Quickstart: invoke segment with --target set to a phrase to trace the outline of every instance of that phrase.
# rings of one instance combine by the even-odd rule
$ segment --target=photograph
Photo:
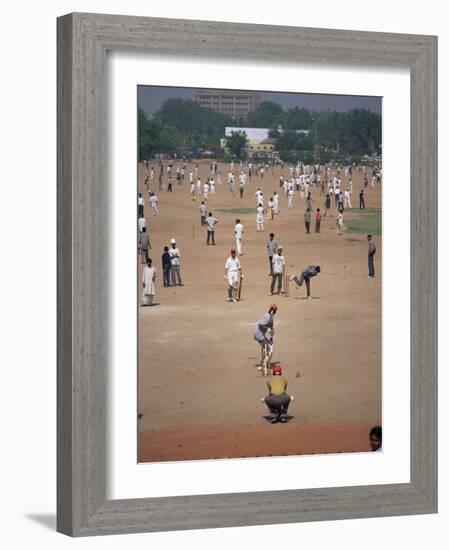
[[[382,97],[255,90],[215,89],[138,85],[136,112],[138,132],[137,169],[136,247],[138,350],[137,462],[141,463],[382,451]]]

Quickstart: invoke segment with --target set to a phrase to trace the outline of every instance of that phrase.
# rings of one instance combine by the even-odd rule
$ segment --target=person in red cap
[[[270,414],[270,421],[273,423],[279,422],[286,423],[288,420],[288,408],[292,399],[286,392],[287,386],[288,384],[286,379],[282,374],[282,368],[280,363],[276,363],[271,371],[273,376],[268,378],[267,383],[269,395],[262,399]]]
[[[227,260],[225,264],[225,279],[228,285],[228,295],[227,302],[237,302],[238,298],[238,290],[241,278],[243,277],[240,263],[239,259],[236,255],[236,250],[234,247],[231,251],[231,256]]]
[[[272,338],[274,334],[274,316],[278,309],[276,304],[271,304],[267,313],[264,314],[258,321],[254,329],[253,336],[254,340],[260,344],[261,348],[262,358],[259,370],[263,369],[263,350],[265,345],[271,346],[273,342]]]

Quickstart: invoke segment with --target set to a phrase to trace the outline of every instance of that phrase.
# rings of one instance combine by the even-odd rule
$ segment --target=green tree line
[[[139,108],[138,117],[139,145],[139,160],[151,157],[159,153],[172,153],[179,150],[218,147],[226,126],[244,126],[270,129],[270,136],[274,141],[275,147],[280,153],[281,158],[291,156],[295,152],[338,151],[342,154],[364,154],[375,150],[381,145],[381,116],[366,109],[354,109],[346,112],[330,111],[311,111],[297,107],[284,109],[279,104],[268,101],[261,102],[255,111],[248,114],[245,120],[237,120],[223,114],[200,106],[196,101],[173,98],[164,102],[160,110],[153,115],[149,115]],[[237,136],[227,140],[233,152],[241,156],[247,143]],[[298,129],[309,130],[308,135],[293,131]]]

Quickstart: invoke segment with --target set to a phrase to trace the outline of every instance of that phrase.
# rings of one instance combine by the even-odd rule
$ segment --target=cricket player
[[[239,259],[236,255],[236,249],[232,248],[231,251],[231,256],[227,260],[225,264],[225,278],[227,282],[228,286],[228,295],[227,302],[237,302],[239,298],[238,297],[238,292],[240,280],[243,276]]]
[[[267,379],[267,384],[269,392],[268,396],[262,399],[270,414],[270,419],[271,423],[276,423],[279,421],[285,424],[288,420],[288,408],[292,399],[286,392],[288,382],[282,374],[282,367],[280,363],[276,363],[273,367],[272,372],[273,376]]]
[[[176,241],[173,237],[170,242],[171,242],[171,247],[169,251],[171,262],[171,277],[172,281],[171,282],[172,286],[183,286],[180,273],[180,255],[181,257],[180,251],[177,246]]]
[[[264,210],[263,206],[260,202],[259,204],[256,211],[256,221],[257,231],[264,231]]]
[[[241,223],[240,219],[236,219],[236,222],[234,230],[235,235],[236,245],[238,256],[242,256],[242,240],[244,231],[244,227]]]
[[[142,193],[139,193],[138,196],[138,217],[144,217],[144,198],[142,197]]]
[[[338,235],[342,235],[342,231],[344,223],[342,210],[340,210],[337,217],[336,223],[337,229],[337,233]]]
[[[347,188],[344,193],[344,208],[352,208],[350,193],[349,189]]]
[[[376,252],[376,247],[371,234],[369,234],[368,236],[367,234],[368,248],[368,267],[369,271],[368,278],[374,278],[375,274],[374,261],[374,256]]]
[[[152,215],[155,216],[158,214],[158,199],[155,193],[154,192],[150,192],[150,196],[149,200],[152,211]]]
[[[271,304],[267,313],[264,314],[258,321],[254,329],[253,334],[253,339],[260,344],[262,357],[259,369],[262,369],[263,357],[263,346],[268,345],[272,345],[272,340],[267,339],[267,332],[270,331],[272,337],[274,334],[274,316],[276,313],[278,308],[276,304]]]
[[[208,180],[204,183],[203,188],[203,196],[205,201],[207,201],[209,196],[210,187],[209,186]]]
[[[277,192],[274,192],[273,198],[274,206],[273,211],[275,215],[278,215],[280,211],[279,206],[279,196]]]
[[[310,301],[312,299],[310,293],[310,279],[320,273],[320,266],[310,265],[302,271],[302,272],[299,276],[297,275],[292,276],[289,280],[296,283],[298,287],[302,286],[303,282],[306,281],[307,297]]]
[[[200,212],[200,218],[201,226],[204,226],[206,222],[204,221],[206,220],[207,208],[204,202],[203,200],[199,208]]]
[[[269,235],[269,239],[266,246],[267,248],[268,257],[269,263],[269,267],[270,271],[268,275],[271,276],[273,275],[273,257],[276,253],[278,248],[278,244],[277,240],[274,239],[274,233],[270,233]]]
[[[293,188],[294,187],[289,188],[287,196],[288,196],[288,209],[292,209],[293,207],[293,197],[294,193]]]
[[[138,219],[138,227],[139,233],[142,233],[143,229],[147,227],[146,222],[146,220],[143,216]]]
[[[210,211],[208,216],[205,220],[205,224],[207,225],[207,245],[209,245],[211,240],[212,241],[212,245],[215,245],[215,225],[220,222],[212,215],[212,211],[211,213]]]
[[[283,247],[278,245],[277,251],[274,255],[272,261],[272,278],[270,290],[269,295],[273,295],[275,287],[277,280],[277,294],[280,294],[282,289],[282,281],[285,268],[285,258],[283,255]]]

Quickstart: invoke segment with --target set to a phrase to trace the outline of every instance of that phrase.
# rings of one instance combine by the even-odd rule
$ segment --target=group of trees
[[[221,113],[202,107],[196,101],[173,98],[164,102],[160,110],[155,115],[149,115],[139,108],[138,116],[139,148],[139,159],[151,158],[156,153],[171,153],[180,149],[192,149],[218,147],[226,126],[232,126],[237,123],[234,119]]]
[[[202,107],[195,101],[173,98],[164,102],[160,110],[155,115],[149,115],[139,108],[139,159],[150,158],[158,153],[172,153],[176,151],[203,148],[218,148],[226,126],[244,126],[270,129],[270,137],[274,142],[275,148],[283,159],[297,158],[299,153],[318,154],[328,151],[337,151],[341,154],[363,154],[377,150],[381,143],[381,116],[366,109],[354,109],[346,112],[330,111],[315,112],[296,107],[284,110],[279,104],[269,101],[262,101],[255,111],[248,114],[245,120],[237,120],[218,112]],[[241,132],[234,132],[227,140],[227,146],[233,156],[241,158],[245,155],[247,148],[247,136]],[[299,133],[295,130],[308,130],[308,133]]]

